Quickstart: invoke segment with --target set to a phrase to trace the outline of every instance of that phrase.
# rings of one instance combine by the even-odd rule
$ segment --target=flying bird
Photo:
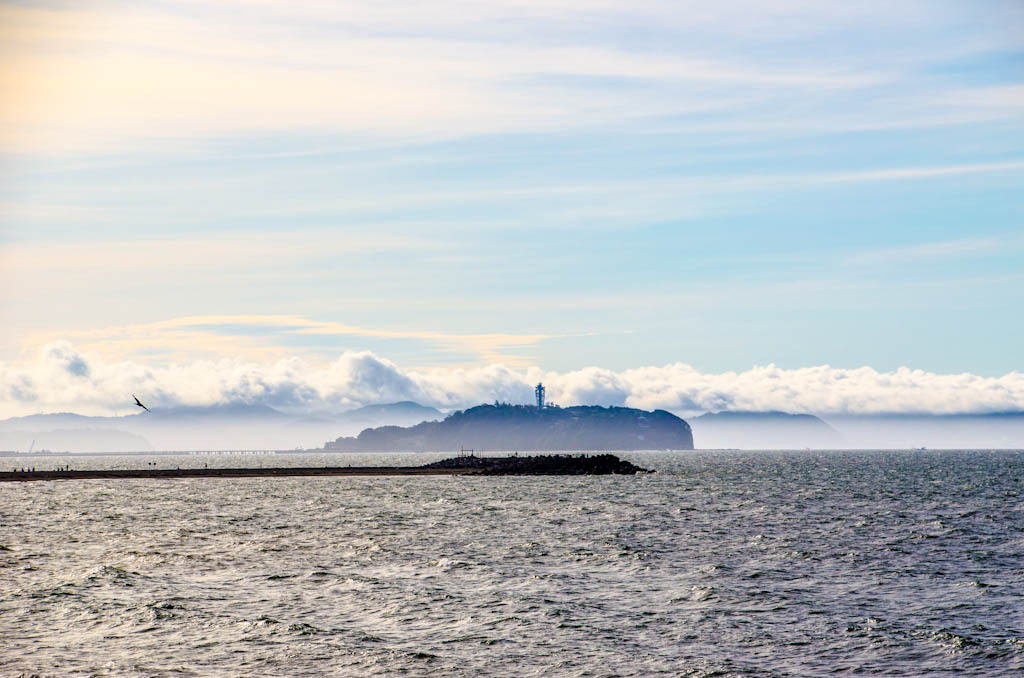
[[[133,397],[136,405],[142,408],[148,412],[150,411],[148,407],[141,403],[139,399],[133,393]]]

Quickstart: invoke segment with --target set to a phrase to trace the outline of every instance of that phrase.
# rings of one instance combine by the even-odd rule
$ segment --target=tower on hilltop
[[[542,383],[538,383],[535,388],[535,392],[537,404],[538,409],[543,409],[545,404],[545,394],[546,390]]]

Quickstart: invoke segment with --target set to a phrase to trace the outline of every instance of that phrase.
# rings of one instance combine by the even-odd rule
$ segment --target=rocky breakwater
[[[468,469],[479,470],[479,475],[605,475],[612,474],[629,475],[652,472],[610,454],[582,455],[550,455],[491,457],[468,455],[438,461],[423,467],[429,469]]]
[[[53,480],[150,479],[259,478],[302,476],[420,476],[447,475],[601,475],[614,474],[631,475],[640,472],[651,472],[609,454],[593,455],[582,454],[497,457],[481,457],[466,455],[420,466],[404,467],[297,467],[225,468],[149,469],[39,470],[33,469],[0,473],[0,482],[20,482]]]

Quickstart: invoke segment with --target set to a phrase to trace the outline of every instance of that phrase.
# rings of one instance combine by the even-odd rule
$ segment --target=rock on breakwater
[[[493,457],[462,456],[427,464],[422,468],[439,469],[475,469],[486,475],[601,475],[614,474],[629,475],[652,472],[610,454],[583,455],[548,455]]]

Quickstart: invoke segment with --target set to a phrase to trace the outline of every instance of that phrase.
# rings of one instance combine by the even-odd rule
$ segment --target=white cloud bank
[[[290,411],[336,411],[367,404],[411,400],[441,408],[459,408],[496,400],[523,403],[532,402],[534,384],[544,381],[550,400],[564,406],[579,404],[624,405],[648,409],[661,408],[684,413],[726,410],[777,410],[826,414],[847,413],[969,413],[1024,410],[1024,373],[1014,372],[995,378],[966,374],[938,374],[904,368],[882,373],[868,367],[845,369],[821,366],[789,370],[767,365],[741,372],[705,373],[683,363],[616,371],[593,367],[565,373],[549,372],[535,367],[519,369],[497,364],[472,368],[441,368],[423,371],[406,370],[369,352],[345,352],[333,362],[321,366],[296,357],[262,363],[237,360],[197,361],[156,367],[136,362],[112,362],[80,351],[66,341],[49,342],[30,361],[0,363],[0,416],[7,417],[42,412],[72,411],[87,414],[129,413],[133,392],[155,407],[228,403],[258,403]]]

